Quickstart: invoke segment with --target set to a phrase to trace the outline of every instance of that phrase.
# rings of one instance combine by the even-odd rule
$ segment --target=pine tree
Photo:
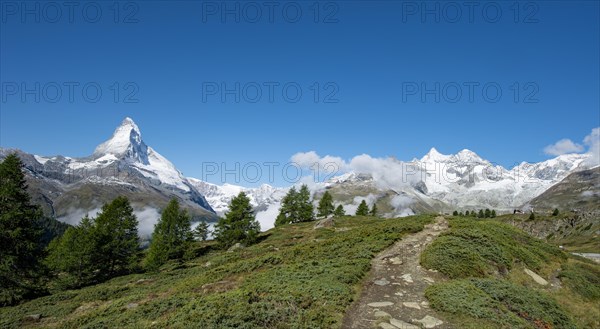
[[[286,224],[310,221],[314,219],[314,208],[310,198],[310,193],[306,185],[302,185],[299,192],[296,191],[295,187],[291,188],[282,200],[279,214],[276,219],[275,226]]]
[[[95,241],[93,220],[86,215],[82,220],[79,225],[73,227],[69,227],[62,236],[51,241],[48,247],[48,257],[46,260],[47,266],[55,272],[60,274],[57,278],[56,282],[60,288],[66,289],[77,288],[85,286],[95,282],[96,278],[96,270],[98,266],[96,261],[97,253],[96,249],[97,241]]]
[[[458,215],[458,216],[463,217],[464,217],[463,211],[462,213],[461,211]]]
[[[534,220],[535,218],[534,212],[531,212],[530,217],[529,215],[529,220]]]
[[[552,214],[552,216],[558,216],[559,212],[558,208],[555,208]]]
[[[480,209],[477,216],[479,218],[484,218],[485,214],[484,216],[484,213],[482,209]]]
[[[202,241],[206,241],[210,232],[209,228],[209,224],[205,221],[201,221],[196,227],[194,231],[194,235],[198,240]]]
[[[456,211],[453,211],[453,216],[458,216],[458,211],[454,210]]]
[[[39,281],[41,277],[42,269],[39,256],[41,253],[39,249],[41,233],[36,224],[42,216],[41,210],[36,206],[31,204],[30,198],[22,169],[22,163],[16,154],[10,154],[0,164],[0,306],[13,304],[25,298],[33,296],[41,292]]]
[[[355,215],[358,216],[367,216],[369,212],[369,209],[367,205],[365,200],[362,200],[357,209]]]
[[[489,218],[491,217],[491,213],[490,209],[485,209],[484,218]]]
[[[318,212],[317,216],[322,217],[326,217],[332,214],[333,214],[334,210],[333,199],[331,195],[328,191],[325,191],[319,203],[318,208]]]
[[[310,196],[310,192],[307,185],[302,185],[298,194],[298,217],[297,222],[305,222],[314,220],[314,207],[311,201]]]
[[[374,217],[377,216],[377,212],[378,212],[376,204],[374,203],[369,213],[369,215]]]
[[[334,214],[336,217],[340,217],[345,216],[345,211],[342,205],[338,205],[335,210],[334,213]]]
[[[465,216],[468,216],[466,217],[470,216],[470,212],[468,210],[465,212]]]
[[[296,190],[293,186],[284,197],[281,202],[280,210],[275,222],[275,226],[278,226],[291,223],[293,218],[297,218],[297,212],[296,208],[297,196],[298,192]]]
[[[191,219],[185,210],[180,208],[179,202],[175,199],[171,199],[168,205],[163,211],[160,219],[155,226],[151,242],[145,262],[146,267],[150,269],[155,269],[161,266],[168,260],[182,258],[185,252],[188,247],[191,234],[190,223]]]
[[[471,216],[473,217],[477,217],[477,214],[475,210],[474,210],[472,211],[471,212]]]
[[[495,210],[492,210],[491,213],[491,218],[495,218],[497,215]]]
[[[252,207],[250,204],[250,200],[244,192],[240,192],[237,196],[232,199],[229,206],[229,211],[225,214],[225,218],[220,219],[215,226],[215,237],[221,246],[226,248],[231,246],[238,242],[247,245],[254,243],[257,239],[260,229],[260,225],[255,219]]]
[[[109,203],[105,204],[95,220],[95,227],[94,231],[98,242],[97,246],[99,270],[101,276],[105,278],[110,278],[116,275],[127,273],[137,265],[137,252],[139,248],[139,241],[137,228],[138,222],[129,201],[126,197],[120,196]]]

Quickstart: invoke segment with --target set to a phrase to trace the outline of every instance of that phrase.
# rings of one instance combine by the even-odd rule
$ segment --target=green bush
[[[563,265],[563,270],[561,271],[559,276],[568,287],[587,300],[600,301],[600,269],[592,264],[588,264],[580,262],[570,262]]]
[[[421,264],[426,267],[438,270],[451,278],[482,277],[497,273],[504,273],[512,268],[515,262],[521,262],[533,269],[539,269],[542,264],[554,259],[565,259],[565,255],[557,248],[531,237],[509,225],[491,220],[472,221],[461,219],[455,219],[450,222],[451,226],[449,231],[439,237],[430,244],[421,255]]]
[[[494,323],[496,328],[577,328],[572,320],[558,305],[553,299],[540,292],[516,285],[504,280],[488,279],[473,279],[454,280],[444,283],[434,285],[427,288],[426,295],[433,309],[446,312],[461,319],[464,326],[476,326],[480,318]]]

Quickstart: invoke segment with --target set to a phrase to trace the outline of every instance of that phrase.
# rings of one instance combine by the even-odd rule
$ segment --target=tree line
[[[497,215],[495,210],[485,209],[479,209],[478,213],[474,210],[470,211],[468,210],[465,212],[458,212],[456,209],[453,213],[453,216],[467,217],[484,218],[495,218]]]
[[[315,220],[313,201],[311,199],[310,192],[307,185],[302,185],[298,191],[295,187],[291,188],[282,200],[280,210],[275,222],[275,226],[293,223],[297,223],[311,221]],[[341,203],[335,208],[333,198],[329,191],[325,191],[318,204],[316,217],[327,217],[333,215],[339,217],[347,215]],[[356,216],[377,216],[378,212],[375,202],[370,210],[365,200],[362,200],[355,213]]]

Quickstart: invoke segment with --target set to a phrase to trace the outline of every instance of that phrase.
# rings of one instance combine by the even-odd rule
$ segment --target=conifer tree
[[[298,194],[298,198],[297,202],[298,206],[298,217],[297,222],[305,222],[314,220],[314,207],[311,201],[310,196],[310,192],[307,185],[302,185]]]
[[[111,202],[104,205],[95,220],[95,226],[94,230],[97,241],[97,246],[99,270],[101,275],[107,279],[116,275],[127,273],[137,265],[137,253],[139,249],[139,242],[137,226],[138,221],[127,198],[122,196],[116,198]]]
[[[319,203],[318,208],[318,212],[317,216],[322,217],[326,217],[332,214],[334,211],[333,199],[331,195],[328,191],[325,191]]]
[[[490,209],[485,209],[484,216],[484,218],[489,218],[491,217],[491,213]]]
[[[42,270],[40,259],[41,252],[39,248],[41,233],[36,224],[42,217],[42,211],[30,202],[30,198],[22,169],[23,165],[17,155],[13,153],[7,156],[0,164],[0,306],[13,304],[25,298],[35,295],[40,292],[39,286]]]
[[[357,209],[355,215],[358,216],[367,216],[369,212],[369,209],[367,205],[365,200],[362,200]]]
[[[454,210],[456,211],[453,211],[453,216],[458,216],[458,211]]]
[[[345,216],[345,211],[342,205],[338,205],[335,210],[334,213],[335,216],[338,217]]]
[[[306,185],[302,185],[299,191],[296,191],[295,187],[291,188],[282,200],[279,214],[276,219],[275,226],[286,224],[310,221],[314,219],[314,208],[310,198],[310,192]]]
[[[275,226],[278,226],[291,223],[294,218],[297,218],[297,211],[296,206],[297,194],[295,187],[292,187],[284,197],[281,202],[281,206],[279,212],[275,222]]]
[[[189,244],[191,234],[190,223],[191,219],[185,210],[180,208],[179,202],[175,199],[172,199],[162,213],[160,219],[155,226],[151,242],[145,262],[146,267],[150,269],[155,269],[162,265],[168,260],[182,258]]]
[[[376,204],[374,203],[369,213],[369,215],[374,217],[377,216],[377,212],[378,212]]]
[[[559,212],[558,208],[555,208],[552,214],[552,216],[556,216],[560,213]]]
[[[498,215],[496,215],[496,211],[494,210],[491,211],[491,216],[489,217],[494,218]]]
[[[60,288],[66,289],[83,287],[95,282],[97,274],[96,272],[98,265],[96,261],[97,253],[96,247],[97,243],[94,234],[94,225],[93,220],[86,215],[77,226],[69,227],[62,236],[51,241],[48,247],[48,257],[46,260],[48,267],[58,274],[56,282]]]
[[[223,219],[222,217],[215,226],[215,237],[222,247],[228,248],[236,243],[240,243],[247,245],[254,243],[257,239],[260,231],[260,225],[255,219],[252,206],[250,204],[250,200],[244,192],[240,192],[237,196],[232,199],[229,206],[229,210]]]
[[[477,216],[479,218],[484,218],[485,214],[484,216],[484,213],[482,209],[480,209]]]
[[[209,224],[205,221],[201,221],[196,227],[194,231],[194,235],[198,240],[202,241],[206,241],[210,232],[209,228]]]
[[[470,216],[470,212],[468,210],[465,212],[465,216],[468,216],[466,217]]]

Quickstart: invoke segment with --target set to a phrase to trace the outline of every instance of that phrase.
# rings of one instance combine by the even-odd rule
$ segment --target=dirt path
[[[434,328],[439,329],[452,328],[449,324],[431,310],[424,296],[424,290],[431,284],[442,279],[441,275],[433,271],[423,269],[419,264],[420,254],[429,243],[442,232],[448,228],[448,222],[442,217],[437,217],[434,223],[427,225],[423,231],[404,237],[389,248],[383,251],[372,260],[372,267],[363,290],[359,299],[354,302],[344,317],[342,327],[344,329],[367,329],[371,328],[398,329]]]

